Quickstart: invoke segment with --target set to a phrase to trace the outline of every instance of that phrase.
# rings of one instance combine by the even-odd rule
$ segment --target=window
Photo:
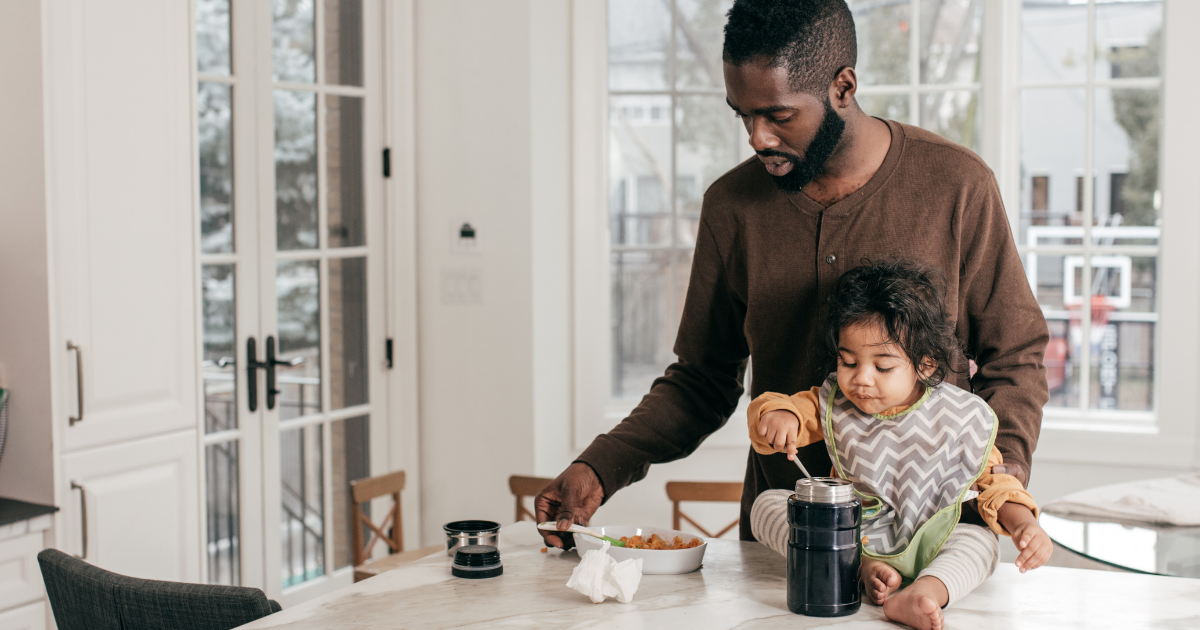
[[[743,129],[725,103],[722,62],[723,29],[732,0],[608,0],[608,162],[611,368],[607,418],[611,423],[626,415],[674,359],[673,345],[686,292],[703,193],[714,180],[752,154]],[[858,29],[860,86],[858,101],[867,113],[925,127],[977,150],[981,142],[980,75],[982,0],[906,0],[884,3],[860,0],[850,2]]]
[[[1159,155],[1163,3],[1159,0],[1056,2],[1025,0],[1020,13],[1019,172],[1023,174],[1020,215],[1016,229],[1029,280],[1050,326],[1051,338],[1045,359],[1051,393],[1045,425],[1080,423],[1094,427],[1110,423],[1153,426],[1156,406],[1156,337],[1158,333],[1161,200],[1158,169]],[[1075,182],[1069,190],[1050,188],[1049,179]]]
[[[858,44],[858,74],[861,85],[857,100],[864,111],[871,115],[923,127],[980,153],[983,119],[980,110],[980,93],[982,66],[981,41],[984,0],[903,0],[888,2],[873,0],[849,0],[854,15]]]

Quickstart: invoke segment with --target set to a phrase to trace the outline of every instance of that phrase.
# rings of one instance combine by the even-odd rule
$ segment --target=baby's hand
[[[797,451],[796,442],[799,429],[799,420],[793,413],[783,410],[774,410],[764,414],[759,418],[758,434],[778,452],[786,452],[789,460],[794,460]]]
[[[1053,544],[1049,536],[1036,521],[1031,519],[1015,527],[1012,532],[1012,539],[1014,544],[1020,552],[1015,564],[1021,573],[1043,566],[1051,555]]]

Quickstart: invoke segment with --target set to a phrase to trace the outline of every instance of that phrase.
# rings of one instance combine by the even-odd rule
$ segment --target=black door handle
[[[247,380],[248,408],[251,413],[257,411],[257,370],[265,367],[268,371],[268,389],[272,388],[273,378],[273,369],[270,368],[268,362],[258,362],[256,356],[256,340],[252,337],[248,337],[246,342],[247,358]]]
[[[267,389],[267,410],[275,409],[276,401],[276,397],[283,392],[276,387],[276,366],[294,366],[299,365],[304,362],[304,358],[300,356],[289,361],[278,360],[276,357],[275,340],[274,336],[268,336],[266,342],[266,356],[263,365],[266,369]]]

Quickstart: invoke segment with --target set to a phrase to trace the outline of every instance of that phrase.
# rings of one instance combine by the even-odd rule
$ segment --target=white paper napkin
[[[600,550],[588,550],[574,570],[566,586],[589,597],[593,603],[601,603],[608,597],[613,597],[623,604],[630,602],[639,585],[642,574],[642,558],[618,562],[606,553],[611,544],[604,540]]]

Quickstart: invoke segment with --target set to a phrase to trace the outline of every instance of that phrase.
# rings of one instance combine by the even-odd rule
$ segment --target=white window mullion
[[[909,39],[909,65],[910,77],[908,94],[910,111],[909,116],[909,121],[911,125],[920,127],[921,123],[919,87],[921,83],[920,70],[920,46],[921,42],[920,31],[921,26],[920,11],[920,0],[911,0]]]
[[[1092,295],[1093,276],[1092,261],[1093,238],[1092,233],[1094,212],[1095,164],[1094,150],[1095,146],[1095,91],[1094,87],[1095,61],[1095,0],[1089,0],[1087,10],[1087,45],[1085,61],[1085,94],[1084,165],[1082,203],[1083,240],[1082,245],[1083,259],[1080,313],[1081,342],[1080,347],[1080,387],[1079,406],[1086,416],[1090,406],[1091,363]]]

